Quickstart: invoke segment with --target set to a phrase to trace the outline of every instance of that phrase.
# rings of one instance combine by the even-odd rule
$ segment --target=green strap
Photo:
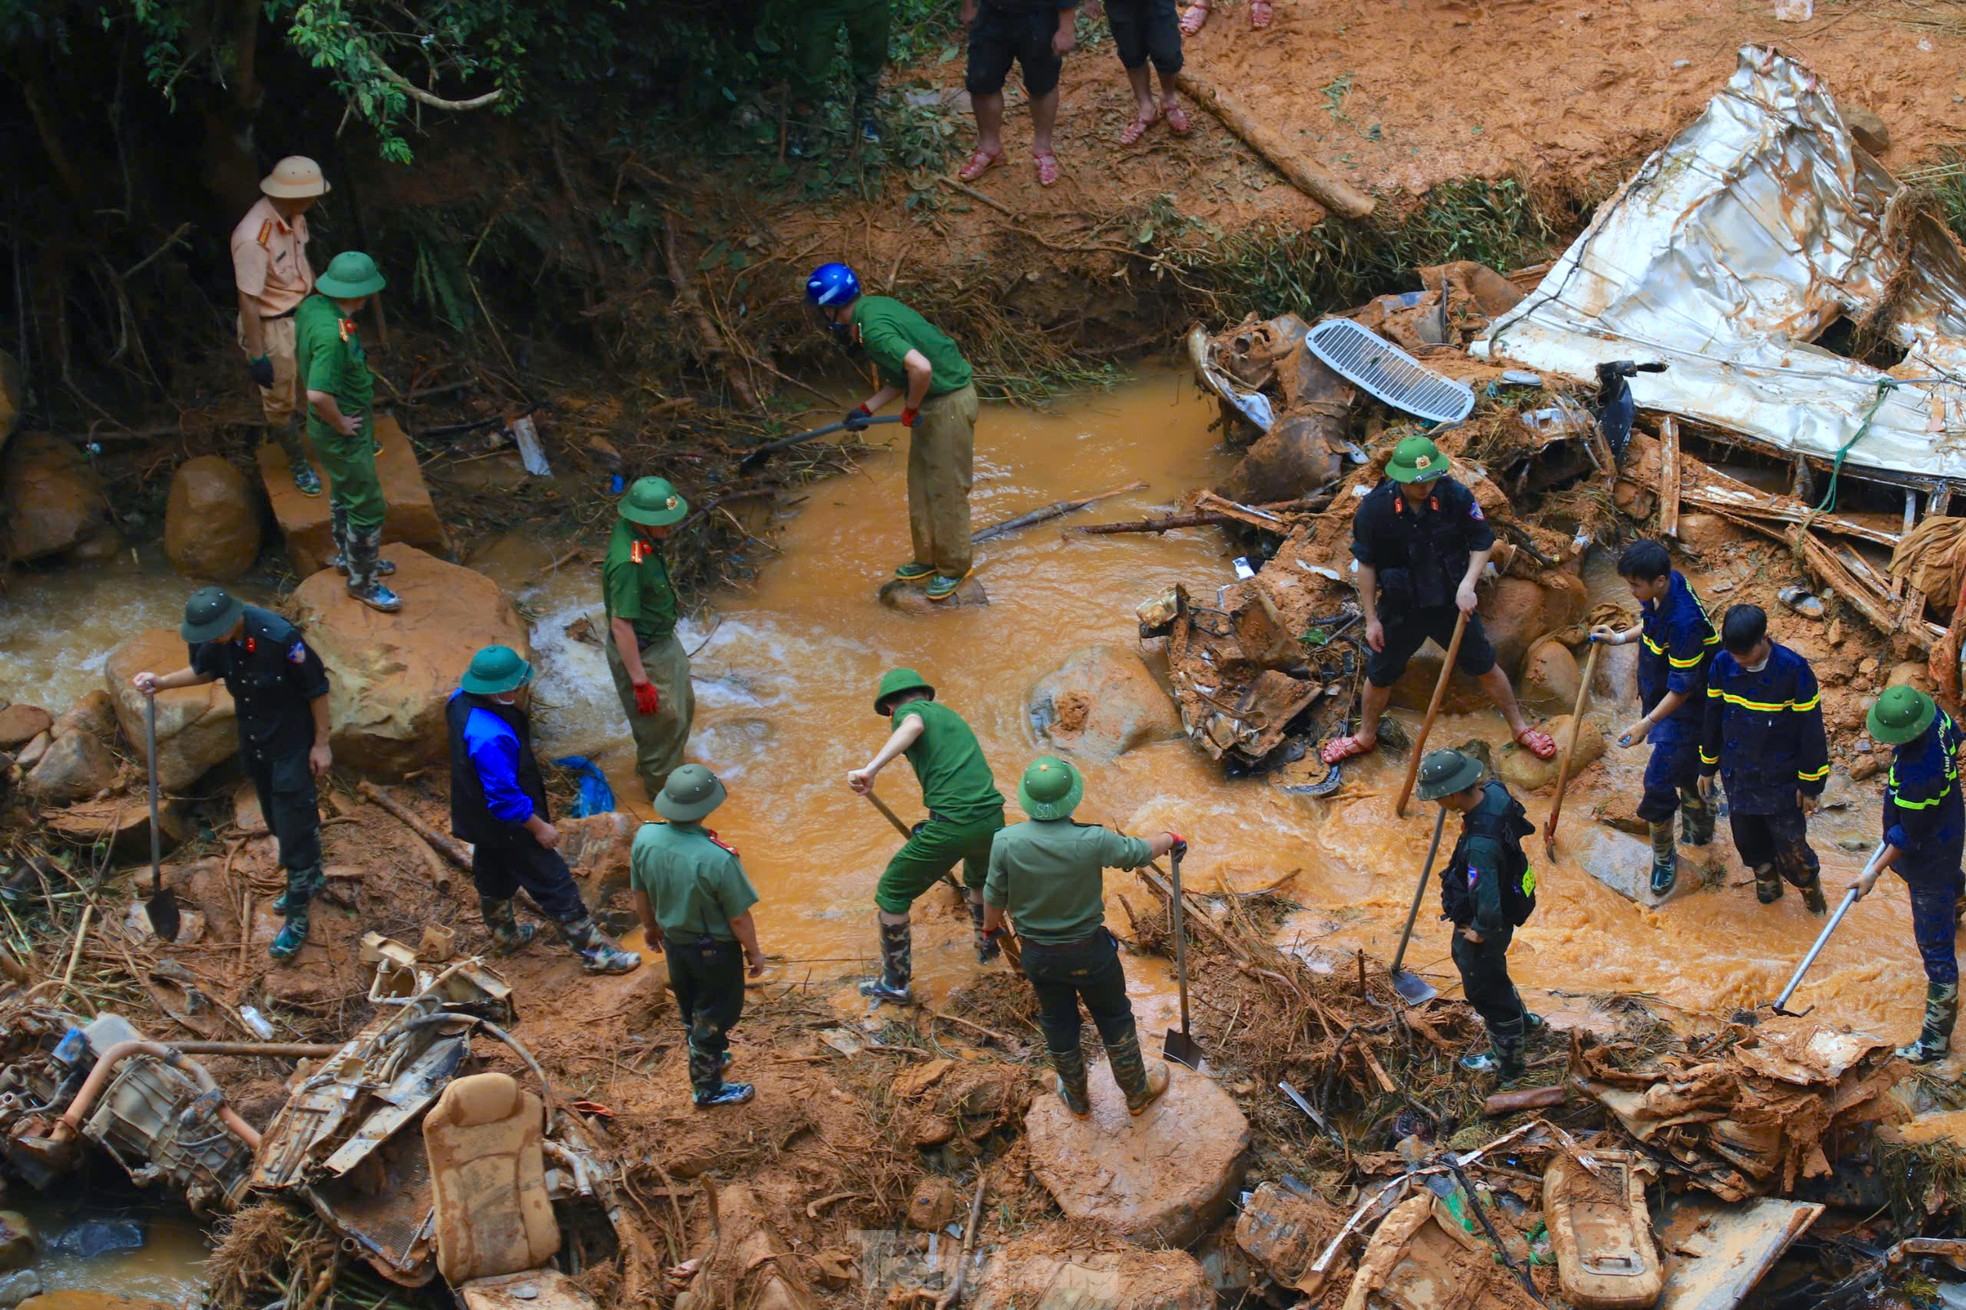
[[[1856,432],[1835,454],[1830,479],[1824,498],[1815,508],[1821,512],[1833,512],[1839,483],[1841,469],[1849,450],[1867,435],[1874,418],[1891,390],[1900,384],[1896,378],[1884,377],[1877,380],[1875,399],[1865,414]]]

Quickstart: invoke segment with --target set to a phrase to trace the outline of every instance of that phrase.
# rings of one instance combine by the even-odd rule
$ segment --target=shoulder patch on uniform
[[[1478,521],[1483,521],[1485,517],[1482,511],[1478,501],[1471,498],[1470,503],[1469,515],[1471,519]]]
[[[711,842],[734,856],[740,855],[738,850],[722,838],[714,831],[706,828],[703,831]]]
[[[304,663],[307,651],[304,641],[297,640],[287,650],[287,659],[296,665]]]
[[[263,247],[267,247],[275,225],[271,219],[264,221],[256,239],[257,243]]]

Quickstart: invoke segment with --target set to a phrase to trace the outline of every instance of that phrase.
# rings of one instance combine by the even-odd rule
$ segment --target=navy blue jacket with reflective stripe
[[[1966,808],[1958,784],[1958,757],[1962,732],[1951,717],[1940,709],[1927,731],[1913,741],[1894,747],[1883,807],[1884,838],[1913,862],[1956,839],[1966,821]]]
[[[1643,622],[1637,677],[1642,709],[1649,714],[1670,691],[1686,696],[1684,705],[1649,734],[1654,743],[1678,742],[1699,734],[1704,722],[1708,666],[1720,640],[1704,608],[1679,570],[1672,570],[1665,598],[1641,603]]]
[[[1820,795],[1827,781],[1829,767],[1819,685],[1806,659],[1779,643],[1772,643],[1769,659],[1759,672],[1748,672],[1733,655],[1723,650],[1715,654],[1709,668],[1705,720],[1700,749],[1701,774],[1722,774],[1730,807],[1742,813],[1769,814],[1795,805],[1795,794]]]

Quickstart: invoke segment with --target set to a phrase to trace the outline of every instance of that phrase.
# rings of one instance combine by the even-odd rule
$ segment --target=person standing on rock
[[[1710,663],[1700,754],[1701,794],[1710,801],[1715,774],[1723,778],[1735,848],[1753,871],[1759,903],[1770,904],[1782,898],[1784,880],[1798,888],[1810,913],[1823,915],[1827,908],[1820,884],[1820,863],[1807,838],[1807,820],[1826,784],[1829,767],[1819,685],[1810,665],[1800,654],[1768,639],[1766,613],[1755,605],[1734,605],[1722,619],[1721,650]]]
[[[985,930],[984,889],[995,835],[1003,828],[1003,800],[974,732],[957,713],[936,701],[934,689],[916,670],[901,668],[883,674],[874,705],[875,712],[895,722],[890,737],[867,764],[847,774],[848,786],[857,794],[870,795],[880,771],[897,756],[906,755],[918,778],[929,817],[891,858],[876,887],[882,975],[859,985],[861,993],[878,1001],[905,1004],[912,1002],[911,906],[961,861],[979,962],[988,963],[1000,954],[1000,945]]]
[[[377,471],[373,418],[374,384],[356,322],[357,312],[387,285],[372,259],[364,253],[351,251],[336,256],[294,313],[298,370],[309,404],[308,433],[329,477],[331,527],[336,553],[332,565],[347,575],[347,591],[366,606],[388,613],[401,609],[401,600],[380,578],[395,573],[395,565],[379,558],[386,507]]]
[[[261,182],[262,197],[250,208],[231,234],[230,244],[238,303],[237,341],[247,358],[249,375],[259,392],[269,437],[283,449],[295,487],[305,496],[318,498],[323,488],[311,465],[298,414],[295,311],[316,284],[307,253],[309,233],[305,214],[330,188],[316,162],[303,156],[282,158]]]
[[[564,939],[590,974],[626,974],[642,964],[639,955],[619,949],[592,921],[564,858],[557,851],[562,837],[552,823],[541,772],[534,752],[527,704],[533,667],[509,646],[488,646],[476,652],[445,707],[450,749],[451,826],[455,837],[474,844],[471,870],[482,916],[498,954],[520,952],[535,938],[535,927],[518,923],[513,900],[522,888],[541,913],[556,923]]]
[[[974,430],[980,408],[970,365],[953,341],[911,308],[889,297],[862,295],[858,276],[846,264],[830,263],[817,268],[806,283],[806,296],[826,320],[827,330],[853,354],[872,360],[883,386],[843,418],[848,430],[861,431],[873,414],[898,397],[902,400],[901,423],[910,433],[908,487],[913,559],[895,569],[896,579],[924,585],[927,599],[940,602],[953,598],[973,567],[969,497],[973,481]]]
[[[1699,745],[1705,717],[1707,671],[1720,639],[1705,609],[1682,574],[1672,567],[1667,547],[1657,541],[1638,540],[1625,549],[1617,569],[1641,605],[1642,626],[1624,632],[1602,624],[1591,629],[1591,640],[1614,646],[1641,641],[1636,677],[1644,716],[1620,733],[1619,744],[1630,749],[1650,739],[1652,744],[1638,816],[1648,824],[1654,857],[1649,889],[1656,898],[1666,896],[1675,886],[1678,856],[1672,821],[1677,810],[1681,818],[1681,835],[1689,847],[1704,848],[1712,842],[1716,816],[1699,789]]]
[[[1353,550],[1369,655],[1358,732],[1326,742],[1319,755],[1328,766],[1376,749],[1380,719],[1408,662],[1430,637],[1445,653],[1460,614],[1468,617],[1456,667],[1479,683],[1505,717],[1512,737],[1541,760],[1555,758],[1556,742],[1526,720],[1477,613],[1476,586],[1497,542],[1472,492],[1448,475],[1450,461],[1430,439],[1415,435],[1399,441],[1386,467],[1387,478],[1363,498],[1354,516]]]
[[[693,721],[694,703],[688,655],[675,635],[679,606],[660,543],[689,512],[688,503],[666,479],[646,476],[632,484],[620,502],[603,567],[604,602],[609,631],[606,649],[611,674],[636,746],[637,772],[651,803],[661,794],[667,777],[681,765]]]
[[[665,953],[671,986],[687,1036],[688,1068],[696,1107],[709,1108],[741,1104],[753,1098],[751,1084],[724,1081],[729,1049],[728,1032],[743,1015],[746,976],[762,978],[765,966],[751,910],[759,899],[734,850],[702,823],[727,797],[725,786],[707,767],[691,764],[675,769],[653,802],[665,822],[642,825],[631,847],[631,883],[635,905],[650,949]]]
[[[217,587],[197,590],[187,603],[180,633],[189,646],[189,666],[161,676],[147,670],[133,675],[132,684],[148,698],[161,690],[223,682],[233,699],[238,724],[241,766],[253,785],[262,814],[277,843],[279,862],[286,872],[286,890],[272,905],[287,920],[268,949],[273,959],[284,962],[296,955],[307,940],[311,901],[324,887],[317,782],[331,768],[329,686],[323,664],[295,626],[271,611],[244,604]]]
[[[1070,817],[1084,795],[1084,778],[1074,766],[1058,757],[1045,755],[1026,768],[1017,795],[1029,820],[1003,829],[995,835],[984,892],[986,935],[993,939],[1004,930],[1007,915],[1016,922],[1025,975],[1036,991],[1048,1055],[1057,1074],[1056,1091],[1069,1111],[1078,1118],[1090,1115],[1088,1076],[1080,1046],[1082,1000],[1107,1050],[1110,1070],[1132,1114],[1141,1114],[1168,1086],[1167,1066],[1143,1058],[1115,939],[1104,925],[1103,869],[1136,869],[1172,851],[1185,855],[1186,842],[1171,830],[1149,840],[1127,837],[1101,826],[1076,823]]]
[[[1455,749],[1429,751],[1420,766],[1416,795],[1463,815],[1463,829],[1441,876],[1443,917],[1453,923],[1452,957],[1461,976],[1465,997],[1481,1016],[1489,1034],[1491,1050],[1461,1058],[1460,1066],[1471,1073],[1494,1073],[1504,1082],[1521,1076],[1526,1068],[1524,1053],[1528,1034],[1545,1026],[1543,1019],[1526,1008],[1509,975],[1507,953],[1513,934],[1535,909],[1535,876],[1521,841],[1535,831],[1522,806],[1499,780],[1484,780],[1485,768],[1479,760]]]
[[[1959,785],[1959,754],[1963,739],[1959,725],[1926,694],[1905,685],[1886,689],[1868,711],[1866,727],[1871,738],[1894,749],[1883,803],[1884,853],[1853,885],[1859,898],[1869,893],[1886,867],[1896,871],[1909,888],[1915,938],[1927,979],[1927,999],[1919,1038],[1896,1050],[1901,1058],[1923,1065],[1946,1057],[1959,1010],[1959,975],[1955,943],[1966,874],[1962,874],[1962,856],[1966,856],[1966,808]]]

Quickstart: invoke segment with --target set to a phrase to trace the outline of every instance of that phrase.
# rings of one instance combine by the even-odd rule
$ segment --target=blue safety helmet
[[[844,305],[859,297],[861,292],[859,280],[852,268],[843,263],[834,262],[820,265],[806,281],[806,297],[815,306],[828,307]]]

